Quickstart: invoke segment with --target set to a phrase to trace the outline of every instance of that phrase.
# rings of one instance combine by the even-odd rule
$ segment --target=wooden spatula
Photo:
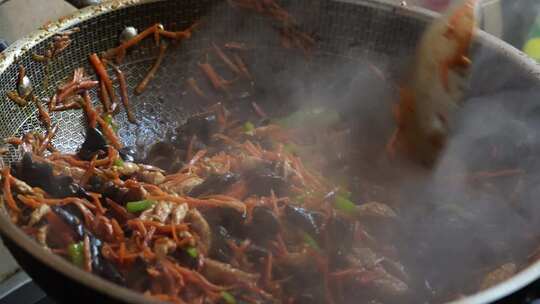
[[[408,78],[402,85],[400,93],[400,100],[394,110],[398,127],[389,145],[389,152],[394,153],[405,153],[414,159],[428,165],[434,164],[446,144],[451,128],[452,117],[462,101],[470,72],[470,59],[469,54],[475,30],[475,0],[461,0],[433,22],[426,30],[421,39],[416,51],[416,56]]]

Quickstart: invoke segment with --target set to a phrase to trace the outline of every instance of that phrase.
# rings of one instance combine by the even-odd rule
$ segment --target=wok
[[[142,29],[159,22],[172,29],[182,29],[202,18],[209,26],[189,41],[177,46],[168,56],[156,78],[144,94],[131,97],[140,125],[130,125],[123,114],[119,116],[120,134],[126,145],[145,145],[164,137],[167,131],[175,128],[182,119],[199,110],[199,105],[188,98],[178,98],[185,90],[184,83],[191,71],[196,68],[197,57],[211,41],[225,41],[240,39],[253,43],[258,53],[251,63],[263,74],[281,73],[281,78],[292,75],[298,70],[294,54],[284,53],[277,40],[268,38],[259,18],[248,18],[232,10],[221,1],[203,0],[132,0],[128,1],[114,1],[87,8],[51,24],[10,46],[0,57],[0,139],[41,128],[34,106],[20,108],[6,98],[6,92],[15,89],[18,64],[24,65],[39,98],[51,96],[57,84],[70,76],[74,68],[82,66],[91,71],[87,61],[87,54],[103,51],[117,45],[119,34],[126,25]],[[373,0],[296,0],[283,3],[317,39],[317,47],[309,65],[324,65],[325,61],[360,62],[368,57],[386,63],[391,80],[399,79],[413,53],[417,40],[428,22],[434,18],[433,14],[421,9],[397,6]],[[63,259],[46,251],[28,237],[8,219],[5,212],[0,213],[0,230],[5,243],[24,270],[53,298],[63,303],[151,303],[155,301],[80,270]],[[517,50],[488,34],[481,32],[476,37],[474,50],[477,54],[471,87],[474,95],[500,90],[540,87],[540,69]],[[455,302],[460,303],[488,303],[506,296],[524,287],[540,277],[540,260],[505,282]],[[74,151],[83,141],[84,119],[79,112],[70,111],[53,114],[53,120],[61,125],[53,144],[63,151]],[[55,33],[75,26],[80,27],[81,31],[72,35],[73,44],[47,67],[31,59],[32,53],[43,53]],[[149,42],[130,54],[127,61],[122,67],[127,76],[130,92],[142,78],[155,55]],[[2,158],[6,165],[21,157],[14,149]],[[508,71],[512,76],[510,80],[501,81],[497,71]]]

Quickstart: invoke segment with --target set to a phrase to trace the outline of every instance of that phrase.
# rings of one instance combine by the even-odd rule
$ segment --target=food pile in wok
[[[334,171],[336,158],[323,152],[330,141],[348,134],[339,112],[320,106],[303,108],[279,117],[270,116],[264,108],[254,103],[213,102],[193,77],[188,80],[189,88],[206,104],[203,110],[184,121],[169,139],[153,144],[143,156],[121,143],[114,118],[122,103],[130,123],[138,123],[129,103],[126,81],[120,66],[128,50],[147,37],[155,39],[159,55],[134,93],[142,95],[158,71],[169,46],[190,38],[204,22],[198,22],[186,30],[173,33],[156,24],[102,54],[90,54],[89,60],[97,77],[95,81],[80,67],[45,104],[24,88],[24,67],[19,70],[19,90],[10,92],[9,97],[20,106],[35,103],[46,133],[33,132],[6,140],[22,152],[22,160],[2,170],[2,189],[5,206],[12,220],[46,249],[65,258],[86,271],[154,298],[175,303],[381,303],[412,300],[419,283],[405,269],[390,235],[398,233],[399,211],[392,201],[364,201],[361,195],[352,191],[355,181],[337,178]],[[215,90],[227,95],[233,82],[256,82],[242,56],[248,47],[240,42],[209,45],[211,56],[236,76],[232,81],[224,79],[209,60],[199,64],[200,71]],[[273,1],[233,1],[236,6],[253,10],[278,21],[283,48],[300,48],[308,55],[315,42],[313,38],[299,30],[291,16]],[[51,142],[58,129],[49,116],[50,111],[82,110],[87,122],[85,141],[74,155],[57,151]],[[46,62],[67,46],[72,31],[59,34],[47,54],[34,54],[34,60]],[[512,263],[490,273],[482,283],[485,287],[517,271]],[[89,92],[98,90],[100,105],[94,105]],[[119,90],[114,90],[113,79],[118,83]]]

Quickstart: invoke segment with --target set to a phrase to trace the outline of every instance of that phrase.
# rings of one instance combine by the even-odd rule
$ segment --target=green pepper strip
[[[237,303],[235,298],[232,294],[228,293],[230,292],[222,291],[221,295],[223,299],[224,299],[227,304],[235,304]]]
[[[142,200],[140,201],[128,202],[126,206],[127,211],[133,213],[141,212],[151,208],[156,202],[151,200]]]
[[[304,235],[304,242],[308,245],[314,249],[318,251],[320,251],[320,248],[317,242],[313,237],[306,233]]]
[[[253,135],[255,130],[255,128],[254,124],[248,121],[243,125],[245,133],[249,135]]]
[[[118,158],[114,161],[113,165],[118,167],[122,167],[124,165],[124,161],[120,158]]]
[[[354,214],[357,210],[357,206],[351,201],[345,197],[341,195],[337,195],[335,199],[335,208],[346,213],[350,214]]]
[[[196,258],[198,257],[198,252],[197,248],[194,247],[190,247],[186,249],[186,251],[191,257]]]
[[[71,262],[77,266],[82,267],[82,266],[84,262],[83,245],[82,241],[78,243],[74,243],[69,245],[68,248],[68,254],[70,258]]]

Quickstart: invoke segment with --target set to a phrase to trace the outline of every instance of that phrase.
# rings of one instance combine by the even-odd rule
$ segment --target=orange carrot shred
[[[241,74],[242,72],[240,68],[220,49],[215,43],[212,43],[212,45],[215,51],[218,56],[225,64],[231,71],[237,74]]]
[[[115,133],[112,129],[112,127],[100,117],[96,117],[97,122],[100,126],[103,131],[104,134],[110,143],[112,145],[117,149],[121,149],[122,145],[119,139]]]
[[[81,179],[81,183],[82,185],[86,185],[91,177],[95,174],[95,170],[97,157],[99,155],[95,154],[92,158],[90,162],[90,164],[88,168]]]
[[[2,170],[3,178],[3,191],[4,197],[9,208],[17,213],[21,212],[21,211],[17,205],[13,197],[11,189],[11,177],[10,170],[7,166]]]
[[[125,237],[124,232],[117,220],[115,218],[111,218],[111,223],[113,230],[113,231],[118,242],[123,242],[125,241]]]
[[[86,115],[88,121],[88,125],[92,128],[95,128],[98,116],[97,111],[93,108],[90,96],[86,90],[83,94],[83,100],[82,105]]]
[[[154,78],[164,58],[166,50],[167,50],[167,44],[165,43],[161,43],[157,59],[156,60],[151,68],[143,79],[137,86],[135,89],[135,93],[138,94],[142,94],[148,85],[150,81]]]
[[[90,242],[88,234],[87,236],[86,234],[83,240],[83,244],[84,264],[84,269],[88,272],[92,272],[92,257],[90,251]]]
[[[104,81],[100,81],[100,84],[98,90],[98,95],[101,102],[105,111],[105,112],[112,111],[113,111],[110,104],[110,97],[108,92],[107,91],[106,86]]]
[[[89,57],[89,59],[96,73],[100,79],[100,81],[104,82],[107,92],[113,103],[116,102],[116,98],[111,80],[103,63],[97,55],[96,53],[92,53]],[[105,112],[107,112],[111,109],[108,108],[104,108]]]
[[[121,62],[125,55],[127,49],[134,46],[147,37],[153,34],[159,29],[160,24],[155,24],[150,27],[146,29],[134,37],[124,42],[119,46],[115,48],[111,49],[106,52],[104,57],[108,59],[115,57],[117,63]]]
[[[118,255],[119,263],[122,264],[124,263],[124,261],[126,254],[126,247],[125,242],[122,242],[118,251]]]
[[[96,193],[90,193],[90,196],[95,206],[97,211],[101,214],[105,214],[106,210],[101,203],[100,199],[101,195]]]
[[[120,87],[120,91],[121,101],[125,109],[129,123],[136,124],[136,119],[132,109],[131,109],[129,101],[129,96],[127,86],[127,82],[124,74],[121,69],[117,66],[112,64],[111,65],[116,74],[117,79]]]

